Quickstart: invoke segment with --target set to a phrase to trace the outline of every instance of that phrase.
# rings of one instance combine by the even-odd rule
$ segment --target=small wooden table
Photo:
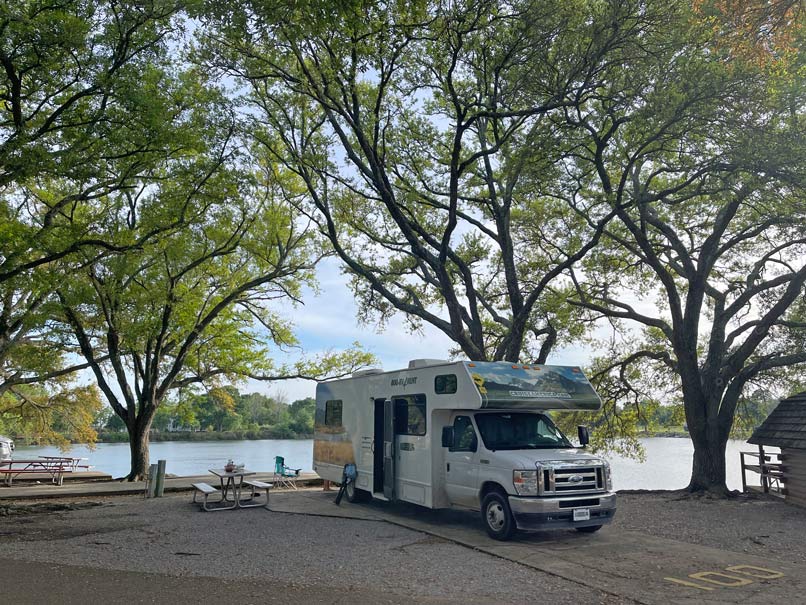
[[[209,472],[219,477],[222,496],[222,502],[227,501],[232,501],[237,509],[240,505],[240,496],[244,477],[257,474],[256,472],[245,469],[237,469],[232,471],[228,471],[223,469],[208,469]]]

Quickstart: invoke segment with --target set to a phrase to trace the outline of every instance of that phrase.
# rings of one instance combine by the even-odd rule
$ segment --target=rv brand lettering
[[[512,397],[541,398],[568,399],[572,398],[571,393],[557,392],[529,391],[510,390],[508,394]]]
[[[406,377],[404,378],[395,378],[391,380],[391,387],[401,387],[417,383],[417,377]]]

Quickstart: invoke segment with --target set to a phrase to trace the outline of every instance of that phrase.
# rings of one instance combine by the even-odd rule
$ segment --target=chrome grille
[[[555,489],[556,493],[586,491],[596,489],[602,489],[598,479],[596,469],[591,467],[586,468],[555,469]]]
[[[596,465],[579,466],[575,465],[564,465],[543,469],[543,494],[573,494],[605,491],[605,474],[602,466]]]

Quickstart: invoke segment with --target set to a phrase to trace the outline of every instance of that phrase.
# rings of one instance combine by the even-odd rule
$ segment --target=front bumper
[[[616,509],[616,494],[611,492],[563,498],[520,497],[509,496],[509,503],[518,529],[525,530],[559,529],[603,525],[612,522]],[[573,521],[573,511],[579,507],[590,510],[590,519],[585,521]]]

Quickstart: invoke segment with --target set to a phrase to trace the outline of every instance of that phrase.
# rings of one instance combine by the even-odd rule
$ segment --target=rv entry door
[[[393,401],[386,399],[383,404],[384,413],[383,432],[383,493],[386,498],[390,500],[395,500],[395,463],[394,410]]]

